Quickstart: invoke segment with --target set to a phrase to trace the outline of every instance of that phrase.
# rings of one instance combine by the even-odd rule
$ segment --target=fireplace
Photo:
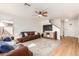
[[[44,32],[43,35],[44,38],[56,39],[57,39],[57,32],[55,31],[56,32],[48,31],[46,32]]]
[[[48,37],[50,37],[50,33],[47,32],[46,35]]]

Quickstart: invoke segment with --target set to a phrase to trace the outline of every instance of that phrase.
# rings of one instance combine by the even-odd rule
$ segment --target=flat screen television
[[[52,25],[43,25],[43,32],[46,31],[52,31]]]

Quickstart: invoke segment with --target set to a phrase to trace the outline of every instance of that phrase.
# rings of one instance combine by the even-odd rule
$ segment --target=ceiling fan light
[[[38,16],[41,17],[43,15],[39,14]]]

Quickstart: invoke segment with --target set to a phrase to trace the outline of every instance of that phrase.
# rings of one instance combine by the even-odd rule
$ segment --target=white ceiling
[[[41,10],[41,9],[45,10],[43,9],[47,9],[49,14],[49,17],[63,17],[67,18],[72,17],[79,15],[79,4],[75,3],[68,3],[70,4],[66,3],[39,3],[37,4],[32,4],[33,7]]]
[[[9,3],[11,4],[0,4],[0,15],[2,13],[6,13],[14,15],[24,17],[28,17],[36,15],[35,14],[35,12],[33,11],[38,10],[45,10],[45,8],[48,12],[48,18],[53,18],[54,17],[58,18],[59,16],[59,18],[63,17],[64,18],[68,18],[77,17],[79,14],[79,4],[77,3],[68,3],[70,4],[66,3],[30,3],[31,5],[31,7],[26,6],[25,7],[23,3],[15,3],[13,4]]]

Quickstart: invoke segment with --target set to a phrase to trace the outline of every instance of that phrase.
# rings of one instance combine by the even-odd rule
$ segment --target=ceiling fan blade
[[[42,13],[46,14],[49,12],[46,11]]]
[[[43,15],[41,16],[47,17],[49,15]]]
[[[27,5],[28,6],[32,6],[28,3],[24,3],[25,7]]]

